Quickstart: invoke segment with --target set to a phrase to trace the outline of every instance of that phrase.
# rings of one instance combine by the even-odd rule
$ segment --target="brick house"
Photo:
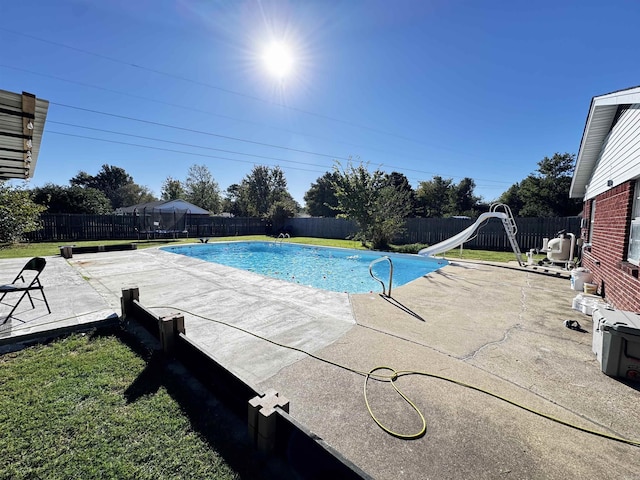
[[[618,309],[640,312],[640,281],[639,277],[640,249],[640,86],[599,96],[592,99],[583,134],[570,190],[570,198],[582,198],[584,202],[581,235],[584,241],[582,264],[594,274],[594,281],[598,286],[598,293]]]

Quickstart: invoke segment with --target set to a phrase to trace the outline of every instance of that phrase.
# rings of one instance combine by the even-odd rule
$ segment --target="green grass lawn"
[[[40,345],[0,356],[0,479],[44,478],[49,479],[131,478],[142,479],[216,479],[255,478],[260,476],[260,465],[250,459],[251,447],[238,448],[231,432],[238,431],[237,425],[230,425],[225,415],[188,392],[180,379],[167,374],[162,361],[147,352],[136,352],[135,342],[128,342],[123,335],[74,335],[47,345]]]
[[[101,241],[63,242],[48,242],[10,245],[0,246],[0,259],[7,258],[25,258],[37,256],[51,256],[60,254],[59,246],[70,244],[81,246],[90,246],[135,243],[138,249],[185,243],[196,243],[200,241],[196,238],[185,238],[187,239],[165,240],[135,241],[109,240]],[[508,262],[516,259],[513,252],[500,252],[465,249],[461,250],[458,248],[445,253],[446,258],[454,259],[479,260],[495,262]],[[283,241],[298,243],[347,248],[363,249],[361,242],[350,240],[328,239],[309,237],[294,237]],[[262,235],[246,236],[212,237],[208,242],[221,241],[274,241],[273,237]],[[403,253],[415,253],[427,245],[417,244],[411,245],[391,246],[391,250]]]

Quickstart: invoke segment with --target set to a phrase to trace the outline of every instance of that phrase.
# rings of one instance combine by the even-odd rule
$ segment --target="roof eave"
[[[24,92],[18,93],[0,90],[0,158],[0,179],[28,179],[33,177],[38,157],[49,105],[48,100],[38,99],[32,94]]]
[[[597,164],[601,151],[602,143],[606,138],[610,131],[618,106],[640,103],[640,87],[634,87],[629,89],[621,90],[592,98],[588,115],[585,124],[569,193],[569,198],[584,198],[587,192],[588,184]]]

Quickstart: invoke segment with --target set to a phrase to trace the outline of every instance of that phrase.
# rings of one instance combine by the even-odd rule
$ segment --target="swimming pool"
[[[415,255],[313,246],[280,242],[217,242],[205,244],[163,247],[162,250],[257,273],[266,276],[329,291],[354,293],[381,292],[381,285],[369,275],[369,266],[371,262],[386,255],[393,260],[393,288],[400,286],[436,270],[447,264],[446,260],[439,260]],[[373,269],[374,274],[387,284],[389,275],[389,262],[378,262]]]

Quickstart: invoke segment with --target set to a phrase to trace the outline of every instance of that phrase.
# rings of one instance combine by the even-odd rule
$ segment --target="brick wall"
[[[589,222],[585,222],[581,234],[591,246],[590,251],[585,251],[582,264],[594,274],[594,281],[598,286],[598,293],[604,296],[606,300],[618,309],[640,312],[640,281],[638,277],[638,268],[626,261],[627,255],[631,213],[633,204],[633,197],[634,181],[628,181],[596,197],[595,202],[595,215],[593,226],[592,238],[588,238]],[[589,219],[594,202],[590,200],[584,203],[583,218]]]

